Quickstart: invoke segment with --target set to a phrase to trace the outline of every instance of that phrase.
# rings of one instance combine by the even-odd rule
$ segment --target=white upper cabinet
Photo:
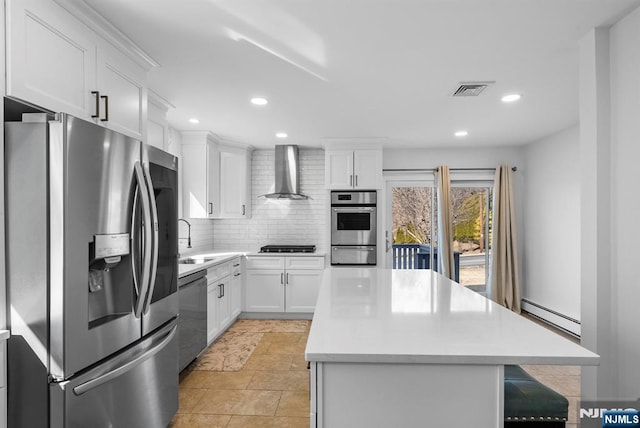
[[[210,132],[182,132],[182,182],[183,216],[189,218],[216,218],[219,210],[219,154],[216,142]]]
[[[339,150],[331,151],[327,150],[325,153],[325,169],[326,175],[325,180],[326,184],[329,189],[348,189],[353,187],[353,170],[354,166],[353,161],[353,150]]]
[[[126,134],[139,139],[143,139],[146,124],[147,106],[146,72],[131,60],[114,48],[104,44],[97,51],[97,77],[96,90],[99,94],[99,100],[96,104],[99,108],[97,120],[110,129]]]
[[[183,216],[193,218],[250,218],[251,185],[250,172],[251,152],[250,148],[221,144],[216,136],[209,132],[196,132],[188,131],[182,133]]]
[[[87,37],[86,27],[53,2],[33,0],[12,0],[6,2],[7,14],[7,53],[7,94],[54,111],[63,111],[90,121],[94,104],[91,92],[95,89],[96,73],[96,46],[92,38]]]
[[[167,119],[167,114],[170,108],[175,107],[162,97],[150,89],[148,93],[147,132],[147,143],[165,151],[170,151],[169,142],[169,125]]]
[[[219,218],[249,218],[251,211],[251,182],[250,178],[251,164],[251,153],[248,149],[225,146],[219,146],[220,156],[220,209],[218,215]]]
[[[64,8],[50,0],[6,0],[7,18],[7,68],[7,95],[20,99],[55,112],[65,112],[115,130],[141,140],[145,138],[147,101],[146,76],[147,70],[93,31],[91,23],[86,25]]]
[[[380,189],[382,186],[382,150],[363,150],[326,150],[325,155],[325,181],[327,189],[335,189],[339,190],[352,189]]]

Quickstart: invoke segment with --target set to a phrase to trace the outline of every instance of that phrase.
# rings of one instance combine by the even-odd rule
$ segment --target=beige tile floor
[[[296,428],[309,426],[309,379],[304,358],[304,351],[311,321],[269,320],[239,320],[198,359],[180,375],[179,409],[169,428],[225,427],[230,428],[250,427]],[[529,365],[523,367],[541,382],[567,397],[570,403],[568,428],[576,428],[577,406],[580,396],[580,368],[575,366],[539,366]]]
[[[171,428],[225,427],[231,428],[250,427],[296,428],[309,426],[309,377],[304,355],[304,351],[311,321],[267,320],[239,320],[197,360],[181,373],[178,412],[171,424]],[[246,355],[237,362],[238,353]],[[232,335],[234,340],[227,340]]]

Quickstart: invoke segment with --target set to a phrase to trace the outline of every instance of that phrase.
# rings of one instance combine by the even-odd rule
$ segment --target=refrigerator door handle
[[[151,210],[146,182],[142,168],[139,162],[136,162],[134,168],[142,204],[142,209],[144,216],[144,237],[142,272],[142,277],[140,283],[140,292],[135,307],[135,313],[136,318],[140,318],[143,312],[145,302],[150,282],[150,278],[151,259],[152,255],[149,243],[152,235],[152,227]]]
[[[156,345],[135,358],[123,364],[113,368],[113,369],[99,376],[81,384],[73,388],[73,392],[77,397],[108,382],[124,374],[155,355],[163,349],[174,337],[177,331],[177,325],[174,325],[162,340]]]
[[[147,188],[148,196],[150,204],[150,212],[152,229],[151,234],[151,261],[150,267],[151,271],[148,289],[143,313],[148,314],[156,281],[159,246],[158,243],[158,217],[153,184],[151,180],[151,175],[148,166],[145,165],[143,170]]]
[[[132,273],[135,290],[137,296],[141,296],[142,294],[140,279],[138,276],[138,270],[137,261],[139,257],[138,251],[139,243],[139,231],[137,226],[138,222],[137,210],[139,195],[139,187],[136,186],[134,194],[133,208],[131,226],[131,263]]]

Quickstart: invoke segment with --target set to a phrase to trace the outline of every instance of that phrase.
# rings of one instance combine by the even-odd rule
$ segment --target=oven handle
[[[346,208],[333,208],[334,213],[335,212],[372,212],[376,209],[373,207],[348,207],[350,208],[344,207]]]
[[[346,249],[354,249],[366,251],[375,251],[375,247],[371,246],[343,246],[335,247],[334,245],[333,250],[336,251]]]

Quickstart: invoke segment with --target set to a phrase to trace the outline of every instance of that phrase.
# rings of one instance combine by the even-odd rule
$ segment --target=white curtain
[[[495,177],[493,201],[491,264],[489,282],[487,293],[491,299],[515,312],[520,313],[520,276],[518,259],[516,225],[512,183],[513,179],[512,168],[502,165],[497,168]]]
[[[437,187],[438,217],[438,271],[445,276],[452,279],[454,278],[454,260],[452,247],[453,245],[453,230],[451,216],[451,197],[450,174],[448,166],[440,166],[437,171],[436,177]]]

